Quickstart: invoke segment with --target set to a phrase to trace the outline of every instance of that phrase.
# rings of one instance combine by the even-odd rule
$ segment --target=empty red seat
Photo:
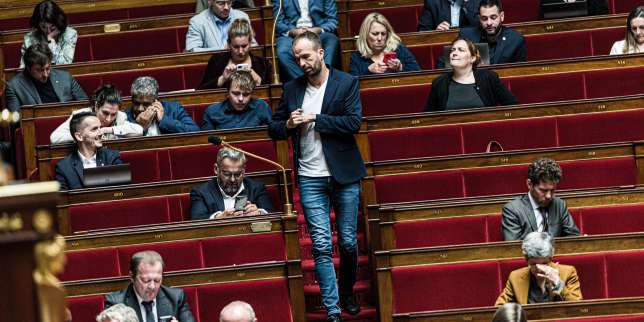
[[[518,193],[526,191],[526,186],[525,179],[527,175],[527,165],[512,165],[510,166],[486,167],[478,168],[464,169],[463,174],[465,190],[465,195],[469,197],[493,195]]]
[[[583,233],[592,235],[599,234],[624,233],[627,232],[644,232],[644,204],[636,204],[634,205],[619,205],[615,206],[586,208],[582,210],[581,220]]]
[[[235,300],[240,300],[249,303],[253,308],[257,316],[264,320],[286,322],[292,321],[288,283],[287,279],[283,278],[276,278],[272,279],[212,284],[197,287],[197,293],[200,318],[201,322],[219,322],[219,313],[224,306]]]
[[[89,279],[113,277],[120,275],[119,266],[119,261],[116,248],[106,248],[102,249],[92,249],[77,251],[70,251],[65,253],[66,259],[65,271],[60,276],[61,281],[67,281]]]
[[[501,144],[504,150],[514,150],[544,148],[557,146],[556,129],[556,123],[554,118],[545,118],[524,119],[466,124],[462,126],[462,133],[464,145],[464,154],[485,152],[488,145],[491,141],[495,141]],[[539,136],[534,134],[539,132]]]
[[[104,308],[104,300],[103,295],[89,295],[91,296],[70,297],[66,298],[66,302],[68,307],[72,313],[73,321],[95,321],[97,314],[101,312]]]
[[[399,86],[392,88],[386,88],[364,89],[360,91],[362,106],[362,114],[364,117],[386,115],[423,112],[428,96],[429,98],[430,84],[420,84],[422,85]]]
[[[453,245],[473,243],[482,243],[487,242],[485,226],[485,216],[472,216],[470,217],[464,217],[450,218],[435,220],[421,220],[397,222],[393,226],[395,234],[395,242],[396,248],[408,248]]]
[[[561,146],[585,145],[592,144],[644,140],[644,132],[640,130],[640,126],[644,121],[644,110],[639,109],[622,111],[581,114],[556,117],[559,136],[559,142]]]
[[[525,76],[513,78],[508,78],[509,84],[509,88],[521,104],[581,99],[585,98],[583,73],[571,73],[548,75],[541,75]]]
[[[494,242],[503,241],[502,232],[501,216],[497,215],[490,215],[486,217],[486,228],[487,238],[488,242]]]
[[[621,27],[608,28],[604,28],[591,31],[591,35],[593,46],[593,55],[608,55],[611,49],[614,42],[621,40],[625,38],[625,28],[620,26]]]
[[[125,151],[119,153],[124,163],[129,163],[131,167],[132,177],[132,183],[143,183],[170,180],[170,166],[168,153],[166,149],[159,149],[157,150]]]
[[[615,96],[628,95],[632,95],[644,93],[644,86],[642,86],[642,76],[644,73],[644,67],[634,67],[632,68],[618,68],[592,71],[586,73],[587,98],[594,98]]]
[[[465,197],[462,176],[460,171],[438,171],[436,172],[424,172],[411,174],[375,176],[374,179],[376,194],[378,203],[386,203],[427,200]]]
[[[607,294],[609,298],[622,297],[644,296],[644,285],[642,285],[644,273],[644,251],[630,251],[628,252],[619,252],[606,254],[606,267],[607,285],[608,289]]]
[[[93,60],[100,60],[154,55],[176,53],[180,53],[176,31],[176,27],[171,27],[167,28],[160,28],[136,31],[115,33],[92,36]],[[158,41],[162,39],[165,41]]]
[[[376,131],[368,131],[368,138],[370,149],[371,161],[380,161],[424,157],[455,155],[463,153],[462,142],[462,138],[460,126],[454,125],[447,126],[421,127]]]
[[[574,31],[570,32],[564,32],[549,34],[544,34],[526,35],[526,39],[527,61],[544,60],[590,56],[592,55],[592,46],[589,32],[585,31]],[[556,44],[557,50],[553,50],[553,44]]]
[[[621,13],[629,13],[634,8],[638,6],[641,6],[642,4],[641,0],[615,0],[613,1],[614,5],[614,10],[612,13],[618,14]]]
[[[633,315],[619,316],[615,315],[615,316],[610,315],[608,316],[593,317],[587,318],[582,318],[566,319],[566,322],[644,322],[644,315]]]
[[[558,185],[558,189],[581,189],[607,187],[628,186],[637,184],[637,170],[635,161],[633,157],[620,157],[616,158],[611,158],[592,160],[562,161],[560,164],[564,176]]]
[[[160,243],[153,243],[129,246],[123,246],[118,248],[118,252],[121,274],[126,276],[130,270],[130,260],[133,254],[140,251],[151,250],[158,252],[162,257],[164,261],[164,272],[186,270],[203,268],[204,264],[202,256],[200,244],[198,240],[187,240],[185,241],[176,241]]]
[[[185,80],[185,88],[188,89],[197,88],[201,81],[204,75],[207,65],[208,64],[194,64],[196,65],[191,65],[183,67],[183,71]],[[201,121],[202,116],[199,114],[199,118]],[[202,123],[196,123],[200,126]]]
[[[41,117],[34,119],[34,126],[36,134],[36,145],[50,145],[50,136],[53,131],[69,117],[67,116],[57,116],[55,117]]]
[[[415,46],[409,46],[408,48],[414,56],[417,62],[422,70],[430,70],[435,68],[435,60],[432,53],[431,46],[423,45],[419,45]]]
[[[18,68],[20,64],[22,42],[14,42],[10,43],[2,44],[2,52],[4,59],[5,69],[10,68]],[[7,30],[1,27],[0,27],[0,30]]]
[[[365,17],[372,12],[377,12],[385,16],[392,26],[396,33],[416,32],[419,19],[417,8],[420,6],[395,6],[397,7],[379,8],[374,8],[366,10],[355,10],[349,11],[350,36],[358,35],[360,30],[361,25]]]
[[[93,93],[99,86],[103,84],[102,76],[97,74],[89,74],[85,75],[75,75],[74,78],[80,85],[86,93]],[[118,87],[120,91],[122,87]]]
[[[206,239],[201,242],[205,267],[227,266],[274,261],[282,261],[286,260],[285,242],[281,232],[268,233],[220,237]]]
[[[534,21],[539,20],[540,4],[539,0],[515,0],[511,1],[507,1],[503,2],[503,7],[505,15],[504,23],[510,23],[521,22]]]
[[[601,254],[576,255],[570,256],[555,256],[554,261],[563,264],[574,266],[577,271],[581,287],[581,291],[584,299],[599,299],[607,297],[606,288],[604,277],[606,274],[604,264],[604,256]]]
[[[158,6],[148,6],[132,8],[128,9],[130,18],[137,18],[148,17],[161,16],[181,14],[194,13],[195,9],[195,3],[181,3],[171,4],[172,3]]]
[[[267,43],[265,34],[264,23],[262,19],[252,19],[251,22],[251,26],[255,34],[256,41],[257,41],[259,45],[263,45]],[[262,4],[258,7],[260,7],[264,4]]]
[[[203,122],[203,114],[207,107],[211,105],[210,103],[207,103],[203,104],[199,104],[185,105],[184,107],[187,113],[189,113],[195,122],[198,126],[201,126]]]
[[[115,9],[96,11],[74,12],[67,14],[68,20],[70,25],[74,25],[86,23],[91,23],[107,21],[129,19],[128,9],[123,8],[121,9]]]

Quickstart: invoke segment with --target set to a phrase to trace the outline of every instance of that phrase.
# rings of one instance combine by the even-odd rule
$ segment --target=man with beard
[[[86,168],[123,164],[118,151],[110,150],[103,147],[102,138],[101,123],[98,117],[92,112],[83,112],[72,115],[69,126],[71,135],[76,143],[77,149],[57,163],[55,171],[56,173],[56,179],[60,184],[60,190],[80,189],[84,187],[83,182],[83,170]]]
[[[519,33],[509,28],[502,25],[504,18],[504,12],[500,0],[481,0],[479,8],[479,26],[473,27],[461,28],[459,32],[460,36],[469,39],[475,43],[487,43],[489,47],[490,64],[498,64],[520,62],[526,61],[526,47],[524,37]],[[437,63],[437,68],[445,68],[444,57],[440,56]]]
[[[223,146],[219,151],[214,169],[216,177],[205,183],[193,188],[190,195],[191,199],[191,219],[195,220],[202,219],[217,219],[230,217],[262,215],[272,211],[273,207],[263,184],[244,177],[245,173],[246,158],[243,153]]]
[[[324,64],[325,51],[317,34],[306,30],[293,39],[293,54],[304,75],[285,84],[279,106],[269,127],[269,133],[273,139],[293,138],[294,165],[299,183],[301,200],[307,225],[313,244],[316,274],[320,287],[322,302],[327,312],[327,321],[341,321],[339,301],[348,314],[356,315],[361,311],[353,293],[356,277],[358,252],[356,236],[357,219],[360,195],[360,179],[367,174],[354,137],[361,127],[361,105],[358,79]],[[329,218],[330,204],[335,210],[340,255],[339,288],[336,282],[333,260],[331,223]]]

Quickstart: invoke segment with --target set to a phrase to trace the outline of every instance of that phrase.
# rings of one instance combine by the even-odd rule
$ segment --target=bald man
[[[220,322],[257,322],[253,308],[248,303],[241,301],[233,301],[227,305],[221,310],[220,315]]]

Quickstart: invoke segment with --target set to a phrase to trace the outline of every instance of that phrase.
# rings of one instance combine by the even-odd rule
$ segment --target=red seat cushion
[[[229,236],[205,239],[201,242],[203,253],[205,267],[215,267],[274,261],[281,261],[286,260],[286,252],[284,246],[285,242],[280,232],[269,233],[249,235]]]
[[[497,215],[490,215],[486,217],[486,226],[488,242],[494,242],[503,241],[502,232],[501,216]]]
[[[582,73],[564,73],[566,74],[544,75],[518,77],[508,79],[510,89],[512,92],[522,104],[545,102],[569,100],[581,99],[585,98],[583,75]],[[534,89],[539,87],[539,91]]]
[[[415,32],[417,29],[417,25],[419,20],[417,8],[419,6],[395,6],[397,7],[379,8],[374,8],[366,10],[355,10],[349,11],[350,36],[358,35],[364,18],[369,14],[373,12],[377,12],[385,16],[392,26],[396,33],[400,33]]]
[[[124,9],[116,9],[96,11],[89,11],[68,13],[67,15],[69,23],[72,26],[77,24],[97,22],[116,20],[128,19],[129,17],[127,9],[123,8]]]
[[[169,166],[169,162],[167,150],[145,150],[141,151],[124,151],[120,153],[122,159],[124,163],[129,163],[131,167],[133,183],[143,183],[160,181],[170,179]]]
[[[592,235],[597,234],[625,233],[628,232],[644,232],[644,204],[636,204],[634,205],[622,205],[591,208],[585,208],[582,212],[583,233]]]
[[[417,45],[415,46],[409,46],[408,48],[415,57],[417,62],[420,66],[422,70],[430,70],[435,68],[435,58],[434,60],[431,46],[423,45]]]
[[[380,176],[375,176],[374,180],[378,203],[387,203],[415,201],[465,197],[462,178],[460,171],[439,171],[437,172],[425,172],[414,174],[388,175]]]
[[[168,67],[151,69],[120,71],[122,72],[111,72],[104,75],[103,80],[104,82],[113,84],[122,91],[123,96],[130,96],[131,85],[136,78],[143,76],[149,76],[153,77],[158,81],[160,93],[185,89],[183,79],[183,70],[179,67],[170,66]]]
[[[222,283],[207,285],[198,287],[197,292],[199,311],[201,322],[219,322],[219,313],[224,306],[233,301],[238,300],[244,301],[250,304],[253,308],[257,317],[262,317],[262,320],[286,322],[292,321],[290,306],[288,283],[287,279],[283,278],[276,278],[272,279],[226,283]]]
[[[644,67],[623,68],[602,70],[587,72],[586,77],[586,83],[588,98],[593,98],[626,95],[632,95],[644,93],[644,87],[642,84],[641,75],[644,74]],[[610,83],[610,87],[606,85]]]
[[[415,113],[422,112],[429,95],[430,86],[426,84],[421,85],[399,86],[386,88],[364,89],[360,91],[362,106],[362,113],[364,117],[370,116],[389,115],[396,114]]]
[[[467,169],[463,170],[463,175],[465,186],[465,194],[467,197],[517,193],[524,192],[526,189],[525,178],[527,174],[527,166],[523,165],[506,166],[490,167]]]
[[[504,16],[505,16],[504,23],[510,23],[521,22],[534,21],[539,20],[540,5],[539,1],[533,0],[513,0],[503,2]]]
[[[22,42],[15,42],[11,43],[7,43],[2,45],[2,52],[4,59],[5,69],[12,68],[18,68],[20,64]],[[3,28],[2,28],[0,26],[0,30],[8,30]]]
[[[623,13],[629,13],[634,8],[638,6],[641,6],[642,4],[641,0],[615,0],[614,3],[614,12],[612,12],[616,14]]]
[[[632,110],[613,112],[581,114],[576,115],[562,116],[557,118],[557,124],[559,135],[559,142],[561,146],[583,145],[592,144],[644,140],[644,133],[640,130],[640,126],[644,121],[644,110],[637,109]]]
[[[563,174],[563,178],[558,185],[558,189],[581,189],[607,187],[626,186],[635,185],[637,180],[637,171],[635,161],[633,157],[621,157],[619,158],[611,158],[595,160],[568,161],[560,162]]]
[[[581,286],[581,291],[584,299],[597,299],[606,298],[606,287],[604,278],[605,274],[604,259],[603,255],[599,254],[590,254],[588,255],[558,256],[553,260],[560,263],[573,266],[576,268]]]
[[[104,299],[103,295],[93,295],[89,296],[84,296],[78,297],[66,298],[67,305],[71,312],[72,313],[73,321],[95,321],[96,315],[101,312],[104,308]]]
[[[69,251],[65,253],[67,260],[64,273],[59,276],[62,281],[115,277],[120,275],[118,258],[116,248],[105,248],[103,249],[94,249],[75,251]]]
[[[86,93],[92,93],[103,83],[102,76],[102,75],[93,74],[89,74],[87,75],[80,75],[74,76],[75,79],[80,85]]]
[[[167,197],[152,197],[150,198],[128,199],[127,200],[103,202],[91,203],[71,206],[69,209],[70,224],[72,232],[76,232],[97,229],[101,229],[170,222],[169,212],[178,205],[170,205],[167,200]]]
[[[97,35],[92,37],[93,55],[94,60],[100,60],[165,54],[180,53],[175,28],[171,28],[164,28],[150,29],[139,31],[125,32]],[[164,41],[159,41],[159,39],[164,39]]]
[[[165,265],[164,272],[204,268],[199,241],[195,240],[188,240],[186,241],[177,241],[160,243],[156,243],[128,246],[123,246],[118,248],[118,253],[121,271],[122,275],[128,275],[130,268],[130,260],[133,254],[140,251],[151,250],[158,252],[162,256]]]
[[[515,150],[551,147],[557,146],[556,129],[556,123],[554,118],[538,118],[534,119],[525,119],[467,124],[462,127],[465,154],[485,152],[490,141],[496,141],[500,143],[504,150]],[[538,132],[540,135],[533,135]]]
[[[413,158],[452,155],[463,154],[461,131],[460,126],[453,126],[441,126],[398,129],[378,131],[372,131],[368,133],[371,157],[371,161],[380,161]]]
[[[593,44],[593,55],[608,55],[611,49],[614,42],[621,40],[625,38],[625,31],[624,27],[616,27],[612,28],[604,28],[596,30],[591,31],[591,35]]]
[[[498,264],[494,262],[483,262],[481,263],[472,263],[424,266],[398,267],[391,269],[393,306],[395,313],[400,313],[452,309],[491,306],[500,292],[498,277]],[[475,295],[477,296],[462,296],[465,294]]]
[[[187,89],[197,88],[201,81],[205,71],[207,64],[198,64],[194,65],[191,65],[183,67],[183,72],[185,80],[185,84],[184,88]],[[200,114],[199,119],[203,118]],[[207,106],[210,104],[205,104],[203,105]],[[196,124],[201,125],[201,122]]]
[[[34,124],[36,135],[36,145],[50,145],[50,136],[53,131],[69,117],[65,116],[58,116],[56,117],[42,117],[34,119]]]
[[[434,220],[421,220],[397,222],[393,226],[395,234],[395,242],[396,248],[407,248],[424,247],[465,244],[474,243],[482,243],[486,242],[485,220],[485,216],[469,216]]]
[[[628,251],[609,254],[606,254],[606,267],[608,294],[609,298],[621,297],[644,296],[644,285],[642,285],[643,280],[639,277],[644,276],[644,251]]]
[[[527,35],[526,38],[527,61],[547,60],[565,58],[583,57],[592,55],[592,46],[589,32],[585,31],[575,31],[571,32],[564,32],[553,34],[543,34]],[[557,45],[557,50],[552,50],[553,43]]]
[[[253,19],[252,18],[251,23],[252,28],[255,33],[255,38],[259,45],[263,45],[267,43],[265,34],[264,23],[262,19]],[[263,4],[259,6],[261,7]]]

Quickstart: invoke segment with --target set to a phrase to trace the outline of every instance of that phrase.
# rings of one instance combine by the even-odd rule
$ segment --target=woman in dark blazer
[[[432,82],[430,96],[425,107],[425,112],[463,109],[518,104],[517,99],[501,82],[497,74],[493,71],[475,68],[480,61],[480,55],[474,43],[459,36],[452,44],[450,55],[450,64],[453,70],[442,75]]]
[[[376,13],[370,13],[363,21],[356,43],[357,51],[352,53],[349,66],[349,74],[357,76],[386,73],[390,72],[413,71],[419,71],[420,67],[417,62],[414,56],[402,43],[400,38],[395,33],[392,27],[388,21],[382,14]],[[385,52],[395,52],[396,58],[385,61]]]
[[[202,80],[197,89],[210,89],[226,87],[226,83],[232,73],[239,68],[249,69],[257,86],[271,83],[272,79],[272,68],[270,63],[267,58],[253,56],[250,52],[250,44],[252,39],[254,39],[254,33],[248,21],[243,19],[236,19],[231,25],[228,31],[228,36],[227,43],[228,51],[215,53],[210,59]]]

